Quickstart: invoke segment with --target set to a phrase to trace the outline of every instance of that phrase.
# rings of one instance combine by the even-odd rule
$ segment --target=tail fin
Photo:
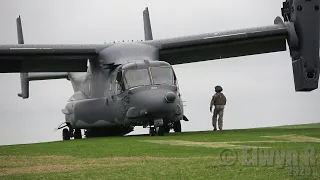
[[[17,32],[18,40],[18,44],[24,44],[24,39],[23,37],[22,26],[20,14],[19,16],[16,20],[17,26]]]
[[[148,8],[147,6],[143,12],[143,15],[144,29],[145,40],[153,40],[151,25],[150,20]]]
[[[28,98],[29,96],[29,86],[28,73],[26,72],[22,72],[24,73],[20,73],[21,85],[21,93],[18,93],[18,96],[23,98],[24,99]]]
[[[29,97],[29,86],[28,73],[26,72],[22,72],[21,74],[20,72],[21,86],[21,93],[18,94],[18,96],[23,98],[24,99]],[[21,19],[20,14],[19,16],[16,20],[17,28],[18,44],[24,44],[24,41],[22,29]]]
[[[67,80],[69,75],[67,72],[63,72],[45,73],[34,73],[22,72],[20,73],[21,85],[21,93],[18,93],[18,96],[23,98],[24,99],[29,98],[29,81],[36,80],[41,80],[56,79],[67,78]],[[21,18],[19,14],[19,17],[16,19],[17,27],[18,44],[24,44],[24,41],[22,27]]]

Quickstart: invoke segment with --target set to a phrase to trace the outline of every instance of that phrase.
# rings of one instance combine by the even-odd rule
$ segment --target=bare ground
[[[251,141],[239,141],[219,142],[200,142],[192,141],[172,140],[146,140],[142,141],[145,142],[161,144],[175,145],[204,147],[217,148],[241,148],[245,147],[252,148],[271,148],[269,147],[262,147],[256,146],[240,145],[243,143],[264,143],[269,142],[273,143],[278,142],[320,142],[320,138],[316,138],[312,137],[293,134],[289,135],[275,136],[263,136],[261,137],[265,137],[273,139],[277,139],[275,140],[271,140]]]
[[[320,142],[320,138],[318,138],[307,136],[292,134],[288,135],[276,136],[262,136],[265,137],[276,139],[285,140],[286,143],[288,141],[293,142]]]
[[[78,158],[70,156],[0,156],[0,176],[4,176],[16,174],[37,173],[57,172],[84,169],[94,167],[106,167],[127,166],[136,165],[142,161],[152,161],[159,160],[157,161],[180,160],[213,159],[219,158],[215,156],[195,157],[178,158],[174,157],[164,157],[144,156],[122,157],[95,158]]]
[[[244,146],[244,145],[239,145],[231,144],[231,142],[201,142],[191,141],[173,140],[144,140],[143,142],[155,143],[160,144],[176,145],[189,146],[203,147],[216,148],[243,148]],[[246,147],[255,148],[270,148],[268,147],[250,146],[245,146]]]

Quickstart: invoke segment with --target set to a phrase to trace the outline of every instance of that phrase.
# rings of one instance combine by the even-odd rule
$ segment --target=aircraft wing
[[[168,39],[148,41],[153,45],[159,48],[159,59],[167,62],[172,65],[196,62],[217,59],[241,56],[264,53],[280,51],[286,50],[286,39],[288,32],[285,26],[276,24],[276,25],[261,27],[246,29],[240,29],[231,31],[215,33],[210,33],[190,36],[186,36]]]
[[[87,70],[87,60],[90,59],[95,58],[102,49],[108,47],[110,44],[92,45],[31,45],[20,44],[16,45],[0,45],[0,73],[30,72],[82,72]]]
[[[144,43],[157,47],[159,50],[159,60],[168,62],[172,65],[189,63],[210,60],[250,55],[282,51],[286,51],[286,42],[289,48],[292,64],[294,82],[296,91],[311,91],[318,88],[319,73],[320,67],[319,55],[320,33],[320,0],[309,1],[303,0],[286,0],[283,4],[281,11],[284,21],[279,17],[275,18],[273,25],[246,29],[241,29],[230,31],[179,37],[159,40],[149,40]]]

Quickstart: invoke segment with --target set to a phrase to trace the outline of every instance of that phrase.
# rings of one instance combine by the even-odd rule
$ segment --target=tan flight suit
[[[210,112],[212,112],[212,108],[213,104],[215,106],[212,118],[212,124],[214,128],[215,131],[216,129],[217,117],[219,114],[218,122],[218,126],[220,130],[222,130],[223,122],[224,109],[227,101],[225,95],[221,92],[216,92],[212,98],[210,105]]]

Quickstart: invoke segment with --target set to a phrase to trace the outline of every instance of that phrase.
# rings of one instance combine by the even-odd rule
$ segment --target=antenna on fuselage
[[[145,40],[147,41],[148,40],[153,40],[152,30],[151,25],[149,14],[148,8],[147,6],[143,12],[143,15],[144,29]]]

